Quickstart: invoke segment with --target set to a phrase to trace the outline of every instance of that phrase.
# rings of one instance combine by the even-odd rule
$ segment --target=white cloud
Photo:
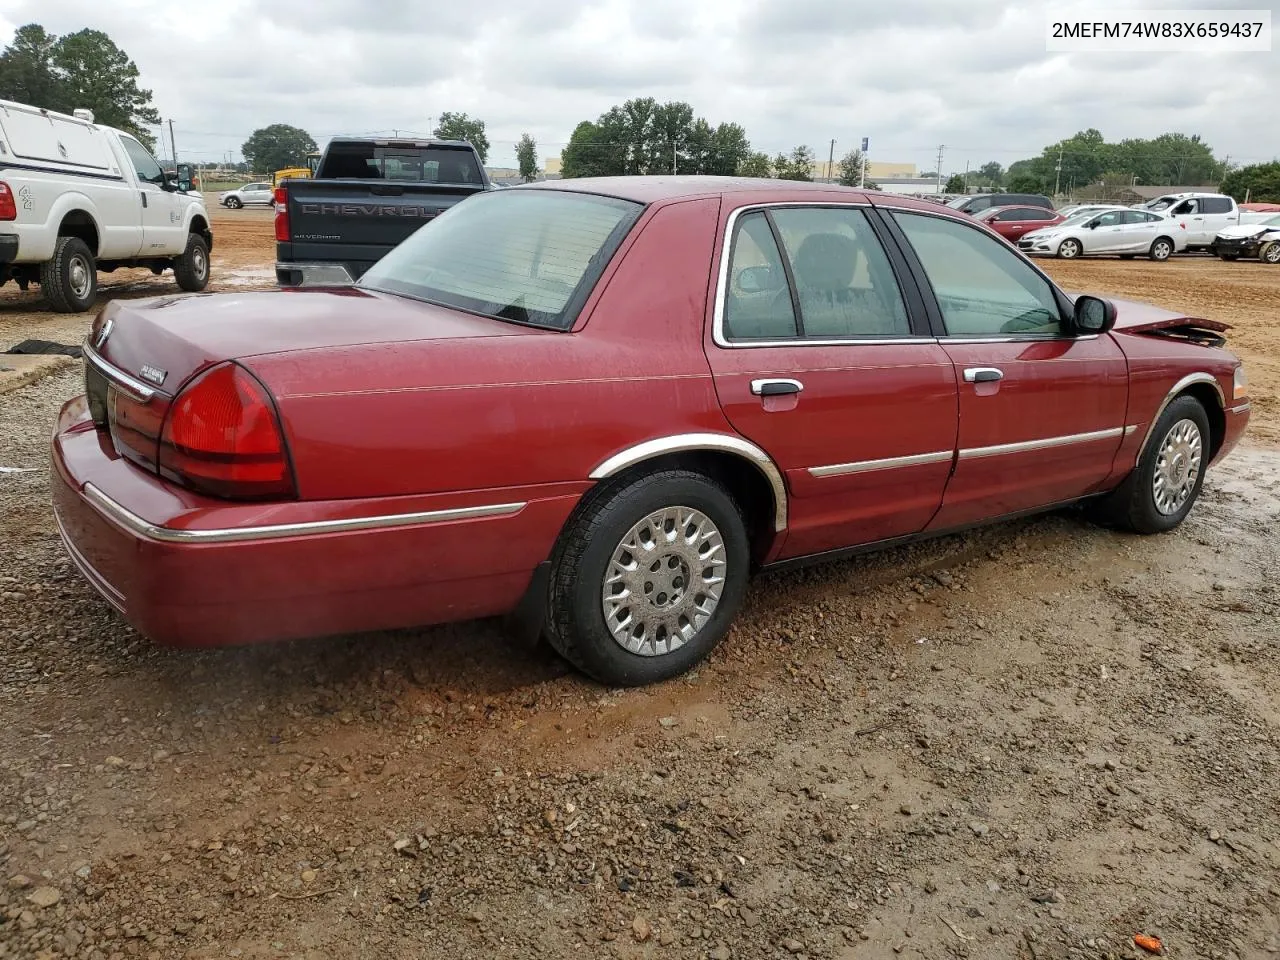
[[[995,159],[1007,165],[1083,128],[1096,127],[1112,140],[1176,131],[1197,134],[1234,161],[1267,160],[1280,152],[1280,132],[1265,92],[1280,88],[1280,63],[1274,54],[1046,54],[1044,34],[1045,0],[699,0],[492,0],[484,4],[426,4],[418,0],[310,0],[305,4],[234,0],[209,8],[158,8],[141,0],[1,0],[0,39],[6,42],[17,24],[36,21],[57,34],[92,27],[106,31],[137,63],[163,117],[174,117],[180,154],[197,159],[214,159],[239,146],[255,128],[278,121],[303,126],[321,142],[338,133],[429,133],[442,110],[462,110],[487,120],[493,163],[512,164],[514,141],[526,130],[538,140],[543,156],[557,152],[577,124],[634,95],[684,100],[714,123],[730,119],[743,124],[756,148],[772,153],[806,142],[822,156],[834,136],[838,154],[870,135],[873,158],[934,165],[937,144],[947,144],[946,171]],[[1160,7],[1208,7],[1208,0],[1163,1]],[[1137,9],[1138,3],[1112,0],[1107,9]]]

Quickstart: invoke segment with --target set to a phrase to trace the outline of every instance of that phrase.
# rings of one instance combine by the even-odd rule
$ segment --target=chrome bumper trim
[[[116,502],[89,482],[83,488],[84,497],[110,521],[127,532],[149,540],[171,543],[222,543],[285,538],[391,528],[512,515],[523,509],[528,502],[518,502],[399,514],[235,528],[187,530],[173,529],[150,523]]]
[[[299,276],[299,284],[283,284],[290,287],[333,286],[345,286],[354,284],[355,279],[344,265],[332,263],[309,263],[305,262],[287,263],[277,262],[275,265],[278,283],[281,272],[296,272]]]
[[[97,353],[87,339],[82,347],[82,354],[86,362],[94,367],[119,390],[131,399],[144,404],[148,403],[156,394],[156,390],[105,360]]]

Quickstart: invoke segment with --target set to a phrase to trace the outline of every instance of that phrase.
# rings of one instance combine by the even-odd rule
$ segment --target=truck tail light
[[[223,362],[196,377],[172,402],[161,433],[158,460],[160,474],[197,492],[228,499],[258,499],[291,498],[297,495],[280,422],[268,392],[254,376],[234,362]]]
[[[275,240],[279,242],[287,242],[291,240],[286,190],[283,184],[274,189],[275,212],[274,225]]]
[[[0,181],[0,221],[12,221],[17,219],[17,210],[15,198],[13,192],[7,183]]]

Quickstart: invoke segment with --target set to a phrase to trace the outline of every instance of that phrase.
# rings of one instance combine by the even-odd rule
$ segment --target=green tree
[[[302,129],[286,124],[277,123],[257,130],[241,145],[241,152],[252,170],[264,175],[283,168],[305,166],[307,154],[317,150],[317,145],[310,135]]]
[[[13,42],[0,54],[0,97],[66,113],[78,108],[87,108],[93,112],[97,122],[130,132],[151,149],[156,139],[148,127],[160,124],[160,116],[152,104],[152,91],[138,87],[139,72],[135,63],[104,32],[88,29],[59,37],[47,33],[39,24],[29,24],[17,29]]]
[[[714,127],[703,118],[696,117],[691,106],[681,100],[662,103],[651,97],[631,99],[606,111],[594,122],[585,121],[576,128],[563,154],[563,175],[567,177],[592,176],[671,174],[735,175],[742,170],[752,152],[744,130],[739,124],[722,123]]]
[[[482,163],[486,163],[490,145],[485,130],[484,120],[470,118],[467,113],[455,113],[447,111],[441,114],[440,121],[433,132],[434,136],[441,139],[465,141],[474,147]]]
[[[582,121],[575,129],[561,156],[562,163],[561,176],[566,178],[609,176],[621,175],[623,171],[621,157],[617,145],[604,143],[600,126],[589,121]]]
[[[523,133],[515,149],[520,175],[526,183],[534,180],[538,172],[537,153],[536,143],[529,133]]]
[[[790,155],[779,153],[774,161],[774,174],[778,179],[800,181],[812,181],[812,169],[815,158],[813,150],[806,145],[800,145],[793,149]]]
[[[1220,190],[1233,197],[1239,202],[1259,202],[1280,203],[1280,162],[1273,161],[1268,163],[1250,165],[1230,172],[1222,179]]]
[[[964,178],[958,174],[952,174],[947,180],[944,187],[944,192],[951,194],[962,194],[966,192],[966,186]]]
[[[11,43],[0,55],[0,98],[55,110],[64,110],[66,105],[58,76],[54,69],[52,60],[57,37],[46,32],[41,25],[32,23],[18,28]]]
[[[760,152],[750,152],[740,162],[737,171],[738,176],[757,178],[768,178],[772,176],[771,162],[767,154]]]
[[[978,180],[988,186],[996,189],[1002,185],[1004,176],[1004,170],[1000,163],[995,161],[991,161],[984,164],[978,169],[977,176]]]
[[[858,186],[863,182],[864,166],[864,158],[860,150],[853,150],[848,152],[840,159],[839,164],[838,182],[845,186]]]

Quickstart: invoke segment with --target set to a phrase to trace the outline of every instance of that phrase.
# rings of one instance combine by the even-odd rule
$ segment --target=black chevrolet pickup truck
[[[277,242],[276,271],[278,285],[285,287],[352,283],[378,260],[425,223],[467,196],[492,188],[478,155],[472,145],[460,141],[336,138],[328,144],[313,179],[284,180],[276,189],[275,238]]]

